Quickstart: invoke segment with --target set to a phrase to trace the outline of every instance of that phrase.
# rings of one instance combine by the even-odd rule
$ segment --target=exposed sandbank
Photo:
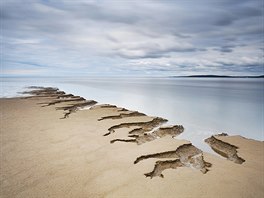
[[[237,154],[239,158],[244,159],[243,163],[236,163],[227,159],[203,152],[187,141],[170,138],[174,135],[164,124],[163,130],[156,129],[156,133],[160,136],[153,141],[148,141],[143,144],[134,144],[123,142],[109,143],[115,139],[128,139],[129,135],[135,135],[131,139],[135,138],[154,128],[151,121],[156,118],[141,114],[121,117],[128,110],[111,105],[94,106],[88,110],[78,111],[78,105],[93,100],[69,101],[59,102],[49,106],[40,107],[57,99],[70,100],[71,96],[52,88],[38,93],[37,97],[5,99],[0,99],[1,119],[1,170],[0,175],[1,189],[0,193],[1,197],[176,197],[264,197],[264,142],[247,139],[240,136],[214,136],[222,142],[214,144],[216,149],[225,153],[227,158],[232,154]],[[66,119],[60,119],[70,112],[71,108],[75,112]],[[114,133],[102,136],[110,131],[114,129]],[[88,107],[94,105],[93,103],[87,103]],[[103,116],[108,118],[99,121]],[[145,178],[145,174],[153,179]],[[155,128],[160,122],[154,124]],[[49,94],[50,98],[44,95]]]

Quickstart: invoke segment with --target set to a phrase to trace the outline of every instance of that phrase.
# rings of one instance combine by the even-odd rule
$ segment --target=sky
[[[0,34],[1,44],[1,76],[23,76],[27,75],[42,76],[159,76],[212,74],[223,75],[264,75],[264,29],[263,14],[264,4],[262,0],[134,0],[34,0],[1,0],[0,5],[1,30]]]

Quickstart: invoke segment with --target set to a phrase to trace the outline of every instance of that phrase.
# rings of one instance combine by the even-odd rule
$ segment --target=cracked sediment
[[[215,136],[211,136],[211,137],[204,140],[214,151],[223,157],[238,164],[241,164],[246,161],[245,160],[237,155],[237,151],[238,147],[234,145],[228,143],[221,140],[217,139],[217,135]]]
[[[183,165],[179,159],[177,159],[175,160],[158,161],[155,164],[153,171],[143,174],[147,177],[150,177],[152,179],[153,177],[157,177],[158,176],[164,178],[164,175],[162,173],[164,170],[169,169],[177,169],[178,167],[182,167]]]
[[[144,130],[141,128],[132,130],[133,134],[136,130],[138,134],[134,134],[127,136],[135,139],[128,139],[131,141],[127,141],[127,139],[115,139],[110,142],[113,143],[118,141],[119,142],[133,142],[138,144],[139,145],[143,144],[147,142],[150,142],[159,138],[161,138],[167,136],[171,136],[172,138],[180,134],[184,131],[184,129],[182,125],[176,125],[172,126],[164,126],[159,128],[153,132],[149,133],[144,133]],[[143,131],[143,135],[142,133]],[[132,141],[133,140],[135,141]]]
[[[77,96],[77,97],[66,99],[62,99],[50,102],[45,105],[41,106],[44,107],[49,106],[61,103],[68,102],[76,102],[85,101],[85,99],[81,97]]]
[[[64,117],[60,118],[63,119],[68,118],[70,114],[74,113],[80,109],[88,106],[92,106],[96,104],[97,104],[97,102],[93,100],[87,100],[89,101],[84,101],[84,102],[71,105],[63,107],[57,107],[56,110],[60,110],[69,111],[64,113]]]
[[[75,96],[72,94],[64,94],[62,95],[57,96],[57,99],[61,99],[70,98],[76,98],[80,96]]]
[[[150,177],[151,178],[159,176],[160,177],[164,177],[162,173],[164,170],[169,169],[175,169],[179,167],[190,167],[198,170],[205,174],[208,170],[207,168],[211,167],[211,163],[205,161],[203,157],[203,153],[202,151],[191,144],[185,144],[180,146],[174,151],[169,151],[158,153],[146,155],[141,156],[136,159],[134,163],[135,164],[143,160],[151,158],[179,158],[174,160],[157,161],[155,164],[153,171],[150,172],[145,174],[146,177]]]
[[[174,137],[175,137],[180,134],[184,131],[184,127],[181,125],[174,125],[172,126],[163,126],[158,129],[157,130],[152,133],[154,133],[159,137],[163,137],[168,135]]]
[[[97,120],[100,121],[110,119],[120,119],[128,117],[133,117],[146,116],[146,114],[135,111],[134,112],[126,113],[121,113],[117,115],[107,116],[102,117]]]
[[[142,160],[148,159],[151,158],[179,158],[175,160],[157,161],[154,168],[152,172],[145,174],[148,177],[154,177],[158,176],[163,177],[162,172],[163,170],[171,168],[174,169],[178,167],[191,167],[199,170],[203,173],[205,173],[209,170],[207,168],[211,166],[211,164],[207,162],[205,162],[203,158],[203,154],[201,150],[195,147],[191,144],[185,144],[181,146],[180,146],[174,151],[170,151],[159,153],[141,156],[140,157],[136,159],[135,164]]]
[[[37,96],[45,96],[45,95],[47,96],[52,94],[56,94],[61,95],[66,93],[62,91],[58,91],[60,90],[58,88],[46,87],[48,88],[42,87],[37,88],[39,89],[28,91],[22,92],[22,94],[31,94]],[[35,89],[33,88],[31,87],[31,89]]]
[[[113,109],[117,109],[119,108],[115,105],[107,104],[101,104],[99,105],[93,105],[95,106],[91,107],[91,111],[93,109],[109,109],[107,108]]]
[[[162,124],[168,121],[164,118],[156,117],[149,121],[135,122],[127,123],[123,123],[116,125],[113,126],[108,129],[109,132],[103,135],[105,136],[110,135],[110,134],[115,132],[116,129],[123,128],[128,128],[132,126],[135,126],[142,127],[142,130],[147,131],[145,132],[150,131],[154,128],[161,125]]]
[[[23,92],[23,94],[30,94],[34,96],[25,97],[28,98],[49,97],[53,98],[55,97],[57,99],[47,102],[38,104],[46,104],[41,107],[44,107],[54,105],[62,103],[73,102],[77,102],[79,103],[69,105],[64,107],[56,107],[56,110],[62,110],[67,111],[61,119],[63,119],[68,118],[71,113],[74,113],[80,109],[87,106],[92,106],[96,104],[97,102],[93,100],[86,100],[85,98],[71,94],[67,94],[63,91],[61,91],[57,88],[47,87],[42,87],[32,86],[27,88],[31,89],[35,89],[34,90],[28,91]]]

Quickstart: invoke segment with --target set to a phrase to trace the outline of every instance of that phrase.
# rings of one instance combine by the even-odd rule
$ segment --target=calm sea
[[[25,87],[33,85],[40,86],[55,86],[67,92],[82,96],[88,99],[94,99],[101,103],[106,103],[115,104],[133,110],[140,111],[152,116],[160,116],[168,119],[170,124],[182,124],[185,128],[185,132],[177,138],[190,140],[201,149],[208,150],[207,145],[203,143],[203,140],[213,134],[223,132],[233,135],[241,135],[245,137],[260,140],[264,140],[264,79],[254,79],[238,78],[234,79],[224,78],[127,78],[99,78],[83,77],[80,78],[1,78],[1,97],[11,97],[18,96],[17,92],[24,90]]]

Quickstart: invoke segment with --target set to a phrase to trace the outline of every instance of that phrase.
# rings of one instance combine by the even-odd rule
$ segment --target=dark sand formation
[[[129,111],[129,110],[125,108],[122,108],[117,111],[122,112]]]
[[[65,92],[63,91],[59,91],[59,89],[58,88],[48,87],[40,87],[32,86],[27,88],[32,89],[34,90],[22,92],[22,94],[28,94],[32,95],[24,98],[26,99],[30,98],[43,97],[55,97],[55,98],[59,96],[65,95]]]
[[[63,119],[68,118],[71,113],[74,113],[80,109],[86,107],[92,106],[96,104],[97,104],[97,102],[93,100],[86,100],[83,102],[79,103],[63,107],[57,107],[56,110],[61,110],[68,111],[64,113],[64,117],[60,118]]]
[[[215,152],[231,161],[235,162],[236,163],[241,164],[246,161],[245,160],[237,155],[237,151],[238,147],[234,145],[232,145],[228,143],[221,140],[217,139],[217,136],[225,136],[228,134],[222,134],[218,135],[212,136],[211,137],[204,140],[206,143],[210,145],[210,146]]]
[[[84,98],[79,96],[75,96],[72,94],[67,94],[63,91],[59,91],[59,88],[45,87],[32,86],[27,88],[32,89],[34,90],[23,92],[23,94],[30,94],[34,96],[25,97],[27,98],[38,97],[51,97],[51,98],[55,97],[55,100],[45,103],[38,103],[41,104],[47,104],[42,106],[43,107],[54,105],[67,102],[78,102],[78,103],[70,105],[63,107],[57,107],[56,110],[62,110],[67,111],[62,118],[63,119],[68,118],[70,114],[75,112],[84,107],[88,106],[92,106],[96,104],[97,102],[93,100],[87,100]]]
[[[133,138],[135,139],[116,139],[109,141],[112,143],[119,141],[120,142],[133,142],[138,144],[139,145],[143,144],[144,143],[152,141],[158,138],[163,138],[161,137],[169,136],[174,137],[180,134],[184,131],[184,129],[182,125],[175,125],[173,126],[161,127],[153,132],[149,133],[145,133],[138,135],[133,134],[128,136]],[[141,130],[143,129],[141,128],[140,128]]]
[[[42,95],[38,95],[23,97],[22,99],[38,98],[54,98],[54,99],[58,97],[59,95],[63,95],[62,94],[58,94],[57,93],[53,94],[48,94],[50,95],[46,94]]]
[[[119,108],[115,105],[107,104],[99,104],[101,105],[96,105],[90,108],[92,109],[103,108],[103,109],[106,108],[115,108],[113,109]]]
[[[162,177],[164,177],[162,173],[164,170],[169,169],[175,169],[179,167],[190,167],[199,170],[204,174],[209,170],[206,168],[211,167],[211,163],[204,161],[203,157],[203,153],[202,151],[191,144],[185,144],[180,146],[174,151],[170,151],[159,153],[147,155],[144,155],[137,158],[134,163],[135,164],[143,160],[151,158],[179,158],[174,160],[157,161],[154,168],[151,172],[145,174],[146,177],[148,177],[152,178],[157,176]]]
[[[37,96],[41,96],[48,95],[46,96],[53,94],[65,94],[65,92],[61,91],[60,92],[58,88],[46,87],[47,88],[43,87],[40,87],[36,89],[32,87],[28,87],[31,89],[32,89],[34,90],[22,92],[22,94],[29,94]]]
[[[77,97],[66,99],[61,99],[53,101],[50,102],[45,105],[41,106],[44,107],[49,106],[61,103],[68,102],[75,102],[84,101],[86,100],[82,97],[77,96]]]
[[[167,135],[174,137],[180,134],[184,131],[184,127],[181,125],[174,125],[172,126],[163,126],[158,129],[155,131],[153,132],[159,137],[163,137]]]
[[[154,120],[141,122],[124,123],[123,123],[116,125],[113,126],[108,129],[109,132],[103,135],[105,136],[110,135],[110,134],[115,132],[116,129],[123,128],[128,128],[132,126],[138,126],[142,128],[145,132],[150,131],[156,127],[159,126],[164,123],[168,121],[168,120],[158,117],[156,117],[152,119]]]
[[[53,89],[54,90],[58,90],[58,88],[54,87],[49,87],[35,86],[30,86],[26,88],[31,89],[42,90],[46,89],[44,90],[49,90]]]
[[[79,96],[75,96],[72,94],[64,94],[62,95],[57,96],[57,99],[61,99],[70,98],[74,98]]]
[[[146,114],[138,112],[139,111],[133,111],[135,112],[125,113],[121,113],[117,115],[110,116],[106,116],[102,117],[99,119],[97,120],[99,121],[109,119],[120,119],[128,117],[135,117],[142,116],[146,116]]]

